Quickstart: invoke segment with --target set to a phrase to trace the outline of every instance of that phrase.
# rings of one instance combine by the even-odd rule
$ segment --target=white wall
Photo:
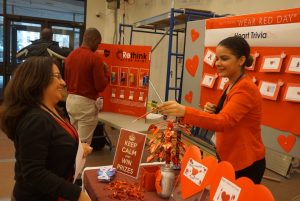
[[[228,0],[175,0],[175,8],[189,8],[214,11],[217,14],[233,14],[238,15],[263,12],[277,10],[300,7],[300,0]],[[117,22],[118,24],[124,20],[126,24],[131,24],[138,21],[170,11],[172,0],[129,0],[129,4],[125,3],[121,0],[121,7],[118,11]],[[115,28],[114,11],[105,8],[107,7],[106,0],[87,0],[87,28],[92,26],[98,28],[101,32],[103,36],[103,42],[108,43],[113,43],[113,37]],[[151,66],[151,79],[162,97],[164,97],[166,72],[167,57],[168,37],[166,37],[156,50],[153,52]],[[153,34],[137,34],[135,33],[133,37],[133,44],[140,45],[150,45],[154,46],[160,37]],[[149,100],[157,99],[151,88],[149,92],[150,95]],[[100,18],[95,17],[97,12],[103,13]],[[128,44],[129,38],[127,35],[125,38],[125,44]],[[122,17],[125,12],[125,18]]]
[[[86,26],[87,28],[91,27],[95,27],[96,28],[101,32],[102,36],[102,42],[105,43],[111,43],[113,42],[114,28],[115,24],[114,21],[114,13],[117,11],[113,10],[107,9],[107,5],[106,0],[87,0],[87,7]]]
[[[238,15],[284,9],[300,7],[300,1],[296,0],[250,0],[252,1],[246,0],[175,0],[175,8],[191,8],[196,9],[209,10],[219,14],[229,14],[227,13]],[[171,7],[172,0],[128,0],[130,4],[126,3],[121,0],[121,7],[118,11],[118,21],[121,22],[123,13],[125,12],[125,23],[129,24],[169,11]],[[92,26],[99,28],[103,32],[105,29],[105,38],[107,42],[111,42],[109,40],[113,34],[111,31],[114,27],[113,22],[114,15],[112,10],[107,9],[107,5],[106,0],[87,0],[87,27]],[[94,15],[98,12],[102,12],[104,15],[98,18]]]

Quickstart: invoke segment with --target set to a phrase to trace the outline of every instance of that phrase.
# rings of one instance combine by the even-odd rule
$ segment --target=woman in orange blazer
[[[250,49],[249,45],[245,39],[237,36],[233,36],[222,40],[218,45],[216,49],[216,54],[217,58],[216,65],[219,76],[230,78],[229,81],[218,104],[206,103],[203,111],[190,107],[182,105],[174,101],[169,101],[160,105],[159,109],[162,114],[179,117],[183,117],[183,123],[196,125],[198,127],[216,131],[216,148],[221,160],[227,161],[231,163],[235,170],[236,178],[244,176],[249,178],[256,184],[260,183],[265,169],[265,149],[262,142],[261,133],[262,99],[257,86],[253,83],[251,78],[244,74],[244,67],[252,65],[253,60],[250,54]]]

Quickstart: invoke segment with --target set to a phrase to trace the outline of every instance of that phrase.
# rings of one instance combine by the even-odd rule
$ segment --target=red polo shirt
[[[65,65],[65,80],[67,85],[68,93],[83,96],[88,98],[96,100],[98,96],[99,92],[103,91],[109,82],[109,72],[105,73],[104,69],[104,65],[102,59],[93,52],[87,47],[81,46],[70,53],[66,60]]]

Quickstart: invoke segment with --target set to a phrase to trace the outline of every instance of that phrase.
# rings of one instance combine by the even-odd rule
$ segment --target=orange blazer
[[[198,127],[216,131],[216,148],[221,160],[227,161],[231,163],[236,171],[246,168],[256,161],[265,158],[265,148],[262,142],[261,133],[262,100],[261,95],[257,87],[248,76],[244,76],[232,87],[227,96],[222,109],[219,114],[210,114],[191,107],[186,107],[185,115],[183,119],[183,123],[196,125]]]

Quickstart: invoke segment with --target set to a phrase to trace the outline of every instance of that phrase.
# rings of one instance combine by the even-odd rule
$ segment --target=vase
[[[170,165],[162,165],[160,171],[161,178],[160,183],[160,188],[158,192],[157,190],[157,193],[160,197],[165,198],[169,198],[173,190],[175,182],[175,172]]]

